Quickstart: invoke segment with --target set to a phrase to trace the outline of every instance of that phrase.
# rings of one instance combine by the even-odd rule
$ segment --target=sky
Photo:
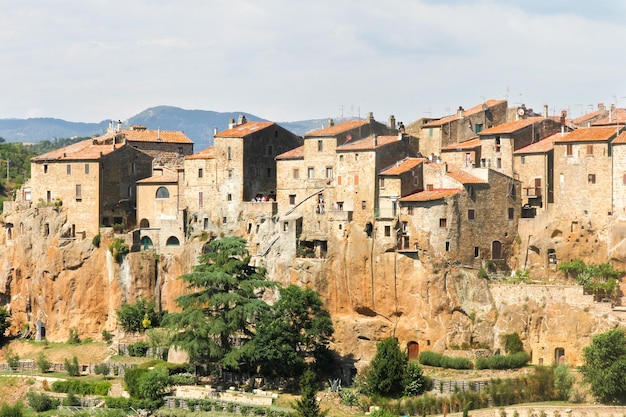
[[[540,113],[546,104],[551,115],[566,109],[573,118],[595,109],[600,102],[626,108],[626,55],[620,42],[626,38],[626,1],[605,0],[529,0],[523,1],[463,0],[223,0],[0,0],[0,118],[52,117],[79,122],[127,119],[152,106],[169,105],[191,110],[238,111],[279,122],[334,117],[365,117],[370,111],[378,121],[386,121],[391,114],[406,124],[424,117],[440,117],[453,113],[460,105],[467,109],[488,99],[507,99],[512,107],[522,103]]]

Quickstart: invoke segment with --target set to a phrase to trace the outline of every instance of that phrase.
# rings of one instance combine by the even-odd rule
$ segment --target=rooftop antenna
[[[432,111],[431,107],[428,107],[428,110],[425,112],[423,113],[426,114],[430,117],[428,118],[432,117],[432,113],[431,109]]]
[[[509,91],[510,91],[508,86],[507,85],[506,90],[504,94],[504,99],[508,101],[509,97]]]

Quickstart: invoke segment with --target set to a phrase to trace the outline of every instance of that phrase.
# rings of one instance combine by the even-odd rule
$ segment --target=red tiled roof
[[[301,147],[298,147],[278,155],[276,157],[277,160],[292,159],[302,159],[304,156],[304,146],[299,146]]]
[[[558,132],[543,139],[537,142],[533,143],[514,152],[514,155],[534,154],[541,153],[545,153],[549,151],[553,150],[554,146],[555,138],[556,138],[562,135],[562,133]]]
[[[422,163],[428,160],[424,158],[407,158],[401,161],[397,161],[396,165],[387,168],[381,171],[378,175],[399,175],[412,169]]]
[[[65,147],[51,151],[47,153],[31,158],[31,161],[38,162],[60,160],[99,160],[102,156],[107,155],[123,147],[123,144],[104,144],[96,139],[88,139]]]
[[[218,133],[213,136],[218,137],[231,137],[242,138],[253,133],[257,132],[270,126],[276,124],[273,122],[249,122],[242,124]]]
[[[467,172],[460,169],[452,168],[446,174],[450,177],[458,181],[463,184],[486,184],[487,182]]]
[[[605,127],[594,127],[580,128],[561,136],[555,137],[555,143],[570,142],[609,141],[616,133],[616,126],[607,126]]]
[[[433,201],[445,198],[446,197],[460,193],[462,191],[459,189],[446,189],[442,188],[440,189],[426,190],[419,192],[400,198],[400,202],[420,202]]]
[[[304,137],[325,137],[334,136],[356,128],[369,124],[369,120],[351,120],[336,125],[306,133]]]
[[[483,106],[486,105],[490,108],[502,103],[506,103],[506,100],[500,100],[490,99],[485,102],[470,108],[470,109],[463,111],[463,117],[472,116],[470,115],[476,114],[483,111]],[[440,119],[429,122],[422,125],[422,127],[437,127],[454,121],[460,119],[458,112],[456,114],[444,117]]]
[[[576,125],[581,125],[588,121],[600,116],[601,116],[609,111],[605,109],[606,110],[597,110],[583,115],[573,119],[572,122]]]
[[[122,130],[119,132],[107,134],[101,137],[106,138],[119,135],[123,135],[127,141],[140,142],[153,142],[176,143],[192,143],[194,142],[181,131],[151,130],[145,129],[129,130]]]
[[[618,124],[626,124],[626,109],[622,108],[616,108],[611,112],[609,113],[610,115],[593,123],[592,126],[605,126],[612,125],[614,126]]]
[[[478,136],[467,141],[450,145],[441,148],[441,151],[458,151],[469,150],[477,148],[481,146],[481,142]]]
[[[137,181],[138,184],[161,183],[175,183],[178,181],[178,177],[177,173],[168,170],[164,170],[162,174],[154,175],[150,177]]]
[[[205,149],[191,155],[185,157],[185,159],[214,159],[214,148],[215,147],[211,146],[206,148]]]
[[[615,144],[625,144],[626,142],[626,131],[625,131],[621,133],[610,143]]]
[[[337,147],[337,151],[356,150],[370,150],[384,146],[394,142],[398,142],[398,135],[393,136],[377,136],[376,141],[376,146],[374,146],[374,140],[373,136],[351,142],[347,142]]]
[[[545,119],[542,117],[529,117],[527,118],[518,120],[501,124],[484,130],[478,134],[482,137],[483,135],[504,134],[508,134],[516,132],[526,127]]]

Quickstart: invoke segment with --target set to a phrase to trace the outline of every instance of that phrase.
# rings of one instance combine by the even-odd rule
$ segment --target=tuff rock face
[[[614,311],[609,303],[597,303],[578,286],[558,285],[497,284],[477,277],[476,271],[466,270],[429,257],[423,252],[404,254],[378,247],[364,236],[354,234],[334,246],[324,259],[291,259],[287,242],[278,244],[263,258],[256,261],[267,266],[269,278],[284,284],[309,285],[318,291],[332,315],[335,327],[334,349],[362,365],[374,355],[377,341],[394,335],[404,347],[417,343],[420,349],[456,354],[451,348],[465,344],[488,347],[492,352],[502,348],[502,334],[518,332],[534,363],[552,364],[557,358],[573,365],[580,364],[583,347],[589,344],[593,334],[618,326],[624,313]],[[102,234],[99,248],[86,238],[67,239],[69,224],[62,210],[34,208],[2,215],[3,227],[0,231],[0,299],[10,305],[13,318],[12,333],[34,327],[38,319],[45,325],[48,341],[66,340],[72,327],[83,337],[99,338],[102,330],[117,331],[116,311],[124,301],[133,302],[141,297],[157,300],[163,310],[176,311],[175,298],[187,290],[178,276],[191,270],[204,243],[196,238],[175,253],[156,255],[151,252],[131,252],[118,264],[107,249],[115,236],[112,230]],[[521,244],[519,259],[527,248]]]

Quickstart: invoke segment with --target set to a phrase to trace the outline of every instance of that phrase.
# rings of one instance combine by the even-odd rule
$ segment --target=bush
[[[65,406],[78,406],[82,405],[80,400],[73,391],[69,391],[65,399],[63,399],[62,404]]]
[[[16,353],[10,348],[8,346],[5,352],[5,357],[7,361],[9,368],[14,371],[18,369],[19,368],[19,364],[20,358],[19,354]]]
[[[112,341],[114,336],[113,335],[112,333],[106,330],[102,330],[102,333],[103,341],[108,344]]]
[[[94,372],[97,374],[101,375],[106,378],[106,376],[110,373],[110,369],[108,364],[104,363],[99,363],[101,364],[97,364],[94,368]]]
[[[170,383],[173,385],[195,385],[197,381],[196,382],[196,378],[193,374],[187,373],[180,373],[178,374],[174,374],[170,376]]]
[[[68,373],[69,376],[80,376],[80,368],[78,362],[78,360],[76,356],[74,356],[71,363],[70,362],[67,358],[64,361],[65,369]]]
[[[50,361],[48,359],[44,352],[40,352],[37,358],[36,363],[41,373],[48,373],[52,365]]]
[[[422,368],[415,362],[411,361],[407,365],[405,372],[403,381],[404,391],[404,395],[409,396],[414,396],[421,395],[425,391],[427,387],[427,383],[426,378],[423,374]]]
[[[101,240],[101,236],[102,235],[98,234],[94,236],[92,240],[92,244],[97,248],[101,247],[100,246]]]
[[[445,356],[431,351],[425,351],[420,354],[418,359],[421,364],[430,366],[446,368],[457,369],[472,369],[472,361],[466,358]]]
[[[81,342],[77,329],[73,328],[70,328],[67,344],[80,344]]]
[[[523,350],[523,344],[520,338],[518,333],[514,333],[510,334],[503,335],[504,341],[505,352],[508,354],[512,354],[524,351]]]
[[[66,393],[73,392],[82,395],[107,395],[111,386],[110,382],[106,381],[89,382],[77,380],[67,380],[65,381],[56,381],[52,384],[51,388],[53,392],[62,393]]]
[[[44,393],[39,393],[31,391],[27,393],[27,400],[29,405],[37,412],[44,412],[52,409],[57,408],[60,403],[58,399],[50,397]]]
[[[133,344],[128,345],[128,352],[129,356],[134,357],[145,357],[149,348],[150,347],[148,343],[143,341],[140,341]]]
[[[121,263],[125,255],[130,252],[128,244],[127,244],[124,239],[119,238],[115,238],[110,245],[109,248],[110,251],[117,263]]]
[[[8,404],[3,404],[1,408],[0,409],[0,417],[21,417],[24,415],[23,406],[21,403],[18,403],[12,406]]]
[[[509,355],[494,355],[490,357],[476,359],[476,369],[517,369],[526,365],[530,360],[530,355],[524,351]]]

